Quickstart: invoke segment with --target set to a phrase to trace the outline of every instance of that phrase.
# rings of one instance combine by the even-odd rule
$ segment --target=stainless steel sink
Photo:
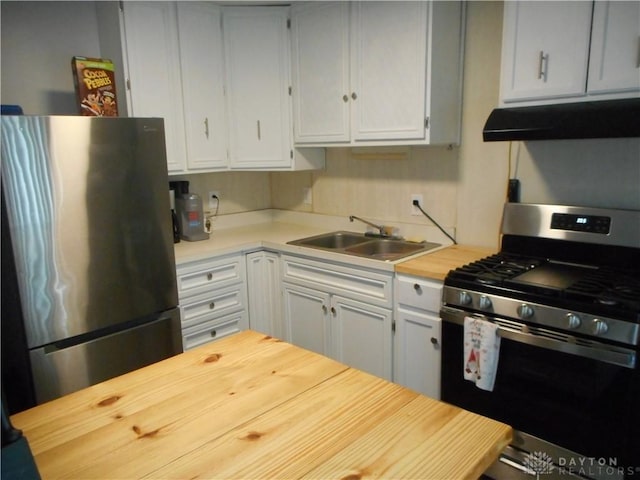
[[[345,252],[351,254],[375,258],[383,260],[392,260],[413,254],[420,251],[424,250],[424,244],[406,242],[402,241],[383,239],[378,239],[373,241],[362,244],[346,249]],[[433,249],[440,244],[431,244]]]
[[[339,231],[293,241],[288,243],[298,245],[333,250],[342,249],[366,242],[372,240],[362,234],[342,231]]]
[[[394,261],[415,254],[432,250],[441,246],[440,244],[427,242],[417,243],[394,239],[372,237],[359,233],[343,231],[336,231],[325,234],[309,237],[288,242],[288,244],[313,248],[344,254],[375,259],[385,261]]]

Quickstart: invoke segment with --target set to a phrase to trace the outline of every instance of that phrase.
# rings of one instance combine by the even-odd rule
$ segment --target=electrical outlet
[[[411,194],[411,215],[416,216],[418,216],[422,214],[420,210],[417,206],[413,205],[414,200],[418,201],[421,207],[423,206],[423,195],[421,194]]]
[[[310,205],[312,204],[312,189],[309,187],[305,187],[301,190],[303,190],[303,204]]]
[[[212,190],[208,192],[208,208],[211,209],[215,209],[219,207],[219,203],[221,198],[220,196],[220,192],[216,190]]]

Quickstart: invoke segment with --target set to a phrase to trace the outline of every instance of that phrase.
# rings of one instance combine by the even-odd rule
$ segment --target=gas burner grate
[[[640,277],[604,269],[592,272],[594,273],[567,288],[565,293],[567,297],[587,300],[600,305],[615,306],[640,311]]]
[[[479,260],[463,266],[451,272],[450,275],[462,279],[487,285],[500,285],[506,280],[510,279],[542,264],[542,260],[525,258],[514,255],[499,253]]]

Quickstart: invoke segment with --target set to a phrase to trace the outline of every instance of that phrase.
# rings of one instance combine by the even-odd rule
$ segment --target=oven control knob
[[[490,298],[485,295],[482,295],[479,299],[479,307],[482,309],[486,310],[491,308],[492,306],[492,302]]]
[[[582,322],[580,316],[573,313],[569,313],[566,315],[567,323],[567,327],[570,329],[576,329],[580,327]]]
[[[517,313],[520,318],[523,319],[528,319],[534,316],[534,311],[532,307],[526,304],[521,304],[517,309]]]
[[[591,330],[594,335],[604,335],[608,330],[608,324],[603,320],[597,319],[597,318],[592,321],[591,326]]]
[[[459,301],[461,305],[467,305],[471,304],[472,300],[472,299],[471,295],[467,292],[462,290],[459,294]]]

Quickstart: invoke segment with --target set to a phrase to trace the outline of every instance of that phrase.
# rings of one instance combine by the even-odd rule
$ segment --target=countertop
[[[10,420],[26,435],[42,478],[86,479],[185,478],[248,479],[273,478],[358,479],[362,478],[475,479],[493,462],[511,439],[512,431],[509,426],[441,402],[298,347],[252,331],[245,331],[14,415]]]
[[[247,225],[243,225],[214,231],[208,240],[192,242],[182,241],[174,245],[177,267],[193,261],[202,260],[213,256],[237,253],[246,253],[262,249],[270,249],[288,253],[311,256],[323,260],[343,263],[349,265],[391,272],[395,271],[434,279],[442,280],[448,271],[469,262],[495,252],[496,251],[488,248],[456,245],[444,245],[440,248],[427,253],[423,253],[390,262],[286,244],[290,241],[343,229],[350,230],[341,226],[322,224],[312,226],[278,221],[269,221]]]
[[[443,280],[449,271],[453,269],[495,253],[497,251],[491,248],[460,245],[452,245],[447,248],[413,258],[395,265],[395,272],[402,273],[439,280]]]

